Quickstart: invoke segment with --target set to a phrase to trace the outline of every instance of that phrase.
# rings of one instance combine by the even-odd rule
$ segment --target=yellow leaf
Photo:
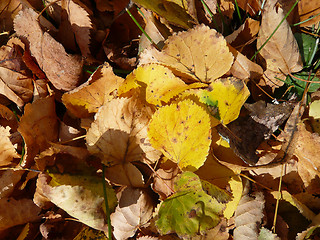
[[[245,102],[248,97],[249,97],[250,93],[247,87],[243,82],[243,81],[235,78],[229,77],[230,78],[219,79],[210,84],[211,91],[205,90],[201,90],[197,93],[200,98],[200,101],[208,105],[209,108],[213,111],[213,115],[223,124],[227,124],[236,119],[240,112],[242,106]]]
[[[189,99],[160,108],[153,116],[151,122],[150,120],[148,135],[150,139],[150,142],[154,148],[159,149],[167,157],[174,162],[178,163],[179,167],[183,170],[195,171],[197,169],[202,166],[207,156],[211,141],[211,133],[210,120],[209,116],[204,109]]]
[[[153,1],[147,0],[134,0],[134,2],[139,4],[145,8],[150,10],[158,14],[163,17],[169,22],[179,26],[187,29],[191,27],[195,23],[197,23],[195,5],[194,0],[151,0]]]
[[[196,83],[188,85],[179,78],[174,76],[171,70],[166,67],[156,64],[150,64],[138,67],[134,72],[136,81],[141,87],[145,87],[146,96],[146,101],[154,105],[162,106],[162,103],[167,103],[175,96],[188,89],[202,87],[207,85],[200,83]],[[134,86],[134,84],[131,85]]]
[[[215,30],[203,25],[199,25],[194,28],[187,31],[177,33],[173,35],[166,40],[165,45],[161,52],[158,51],[154,48],[148,49],[143,52],[140,59],[140,64],[153,63],[159,63],[168,67],[177,75],[187,78],[194,82],[198,82],[209,83],[220,77],[230,70],[233,60],[233,56],[228,47],[226,41],[222,35]]]

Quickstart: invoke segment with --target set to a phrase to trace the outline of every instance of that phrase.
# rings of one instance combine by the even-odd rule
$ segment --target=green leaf
[[[312,61],[313,50],[314,50],[316,43],[316,38],[308,34],[302,33],[295,33],[294,35],[297,41],[304,65],[309,65],[309,61],[311,60]]]
[[[185,172],[180,175],[177,178],[174,185],[176,192],[171,196],[161,203],[158,215],[158,219],[156,222],[156,226],[161,234],[177,233],[179,237],[183,238],[205,233],[205,231],[214,227],[220,222],[220,216],[225,205],[219,202],[213,197],[209,195],[204,191],[203,192],[201,181],[197,175],[191,172]]]

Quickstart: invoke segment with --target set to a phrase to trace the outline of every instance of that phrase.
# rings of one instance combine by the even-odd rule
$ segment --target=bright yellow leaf
[[[210,120],[209,116],[205,110],[194,102],[190,100],[183,100],[183,101],[160,108],[153,116],[149,126],[148,135],[150,139],[150,142],[154,148],[159,149],[168,158],[174,162],[178,163],[179,167],[183,170],[195,171],[197,169],[205,162],[211,142],[211,133]]]
[[[197,83],[188,85],[179,78],[174,76],[171,70],[161,65],[155,64],[150,64],[138,67],[134,72],[136,81],[140,86],[145,88],[146,101],[154,105],[160,106],[164,103],[168,103],[173,97],[188,89],[203,87],[207,84]],[[134,84],[131,85],[134,86]]]
[[[237,118],[240,112],[242,106],[250,95],[250,93],[247,87],[242,80],[230,77],[228,78],[218,79],[210,84],[209,87],[212,91],[205,90],[201,90],[197,93],[200,98],[200,101],[208,105],[208,108],[212,110],[215,117],[220,120],[222,124],[227,124],[231,122]]]

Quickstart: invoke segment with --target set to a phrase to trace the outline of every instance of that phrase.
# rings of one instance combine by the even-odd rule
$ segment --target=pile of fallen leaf
[[[296,1],[282,1],[268,0],[263,4],[257,0],[246,1],[182,0],[108,0],[1,0],[0,5],[0,196],[0,239],[108,239],[112,233],[114,239],[260,239],[313,239],[319,237],[320,223],[320,109],[318,47],[319,35],[310,33],[319,27],[320,1],[302,0],[291,10]],[[139,23],[147,34],[143,34],[133,19]]]

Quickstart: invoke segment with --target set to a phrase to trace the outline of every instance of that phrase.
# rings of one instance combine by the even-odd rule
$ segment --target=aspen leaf
[[[213,111],[213,115],[223,124],[227,124],[231,122],[237,118],[240,112],[242,106],[245,102],[248,97],[249,97],[250,93],[247,87],[243,81],[235,78],[230,77],[223,79],[219,79],[210,84],[209,87],[212,91],[205,90],[201,90],[197,93],[200,97],[200,102],[207,104],[209,108]]]
[[[194,0],[152,0],[153,1],[147,0],[134,0],[134,2],[139,4],[145,8],[150,10],[158,14],[163,17],[169,22],[179,26],[187,29],[191,27],[195,23],[197,23],[195,5]]]
[[[153,116],[151,121],[150,121],[148,133],[152,146],[159,150],[168,158],[174,162],[178,163],[179,167],[183,170],[196,170],[202,165],[206,159],[211,141],[211,133],[210,120],[209,116],[205,110],[194,102],[188,99],[183,101],[160,108]]]
[[[104,104],[99,110],[95,117],[95,120],[88,131],[86,136],[87,146],[90,153],[99,156],[103,163],[109,166],[134,161],[146,161],[152,163],[159,159],[161,153],[150,145],[149,141],[147,138],[147,127],[152,115],[152,111],[150,107],[145,105],[140,100],[133,98],[126,98],[114,99]]]
[[[200,25],[187,31],[177,33],[171,36],[165,41],[165,45],[161,52],[160,52],[153,48],[145,50],[141,55],[140,63],[143,64],[155,62],[155,63],[159,63],[171,69],[176,75],[184,77],[194,82],[198,82],[209,83],[220,77],[229,71],[233,62],[233,56],[228,47],[226,41],[222,35],[215,30],[204,25]]]
[[[161,203],[157,217],[156,226],[161,234],[176,233],[183,238],[191,237],[197,234],[202,234],[207,230],[217,225],[220,221],[219,215],[223,211],[224,204],[219,203],[216,199],[207,194],[203,191],[200,179],[193,173],[189,172],[185,172],[176,179],[175,188],[176,193],[171,196]],[[186,182],[190,188],[183,186]]]

